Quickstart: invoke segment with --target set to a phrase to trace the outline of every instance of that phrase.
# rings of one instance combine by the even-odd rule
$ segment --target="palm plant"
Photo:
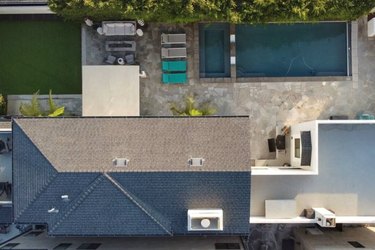
[[[3,95],[1,93],[0,95],[0,115],[6,115],[6,101]]]
[[[195,97],[192,95],[190,95],[185,98],[185,106],[183,107],[178,106],[176,103],[172,103],[170,107],[171,112],[176,116],[203,116],[212,115],[216,113],[217,111],[208,101],[203,103],[197,107]]]
[[[29,104],[25,103],[21,103],[21,105],[19,109],[20,113],[24,116],[38,117],[42,116],[42,114],[39,101],[38,99],[39,93],[39,89],[38,91],[34,93],[31,100]]]
[[[40,103],[38,99],[39,95],[39,89],[38,91],[34,93],[30,102],[31,103],[22,103],[19,109],[20,113],[24,116],[37,117],[47,116],[51,117],[55,117],[63,115],[66,107],[62,106],[60,107],[56,106],[52,98],[52,92],[50,89],[49,93],[49,97],[48,102],[49,106],[49,110],[48,112],[44,112],[42,111]]]
[[[49,107],[49,112],[48,116],[51,117],[55,117],[62,116],[64,114],[65,108],[64,106],[59,106],[61,107],[56,106],[52,98],[52,92],[53,91],[49,90],[49,101],[48,99]]]

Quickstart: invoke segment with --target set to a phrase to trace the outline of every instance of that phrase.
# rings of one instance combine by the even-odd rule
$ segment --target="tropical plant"
[[[52,92],[53,91],[49,90],[49,97],[48,101],[49,107],[49,112],[48,116],[51,117],[56,117],[61,116],[63,115],[65,111],[65,107],[63,106],[59,106],[61,107],[56,106],[52,98]]]
[[[34,93],[30,102],[31,103],[22,103],[19,109],[20,113],[24,116],[35,117],[40,117],[45,116],[54,117],[61,116],[64,114],[65,108],[64,106],[59,107],[55,105],[55,104],[52,98],[52,92],[50,89],[49,93],[49,97],[48,102],[49,106],[49,110],[45,112],[42,111],[41,106],[39,100],[39,89],[38,91]]]
[[[186,0],[184,1],[178,0],[81,0],[48,0],[49,7],[59,15],[70,20],[83,21],[85,17],[98,21],[113,19],[142,19],[146,21],[177,23],[188,23],[200,21],[223,21],[235,23],[289,22],[302,21],[337,20],[353,20],[369,12],[375,5],[375,0],[219,0]]]
[[[0,115],[6,115],[6,102],[5,98],[1,93],[0,95]]]
[[[178,106],[176,103],[171,103],[170,109],[174,116],[206,116],[215,114],[217,112],[216,108],[215,108],[207,101],[203,103],[197,107],[195,97],[192,95],[188,95],[185,99],[185,106],[183,107]]]

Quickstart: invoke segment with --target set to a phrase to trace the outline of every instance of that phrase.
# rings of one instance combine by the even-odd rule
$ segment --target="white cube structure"
[[[368,37],[375,37],[375,17],[373,18],[372,19],[368,21]]]

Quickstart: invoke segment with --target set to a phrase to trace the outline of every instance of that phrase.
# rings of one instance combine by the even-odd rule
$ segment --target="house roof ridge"
[[[193,119],[151,118],[144,119],[134,118],[111,119],[107,118],[84,118],[45,119],[41,118],[24,118],[15,120],[38,149],[42,153],[58,172],[123,172],[186,171],[190,172],[199,171],[250,171],[250,150],[249,119],[244,117],[235,117],[221,118],[217,117]],[[129,160],[130,164],[125,168],[116,167],[113,163],[114,158],[124,158]],[[204,158],[203,166],[190,168],[187,162],[191,158]],[[87,146],[92,150],[84,150]],[[67,162],[66,155],[70,156]],[[144,155],[145,151],[150,153]]]
[[[14,130],[13,127],[14,126],[13,124],[16,124],[20,129],[26,137],[27,138],[28,138],[39,152],[56,172],[60,172],[55,167],[50,160],[45,154],[42,149],[41,151],[38,145],[29,135],[24,129],[17,121],[16,119],[13,119],[12,125],[12,131]]]
[[[103,175],[99,175],[90,183],[84,191],[82,191],[80,195],[72,202],[70,206],[66,209],[67,211],[57,219],[57,222],[53,223],[55,224],[51,226],[49,232],[51,233],[61,224],[63,220],[67,218],[86,198],[104,179],[104,177]]]
[[[20,211],[17,216],[15,214],[14,216],[14,220],[16,220],[21,217],[24,212],[37,200],[38,200],[39,196],[51,185],[58,175],[58,173],[55,173],[52,177],[48,179],[47,183],[40,189],[34,197],[25,207],[25,208]]]
[[[166,219],[165,218],[164,223],[156,218],[153,214],[153,213],[157,213],[159,217],[163,217],[164,220],[164,216],[158,212],[154,210],[155,211],[147,211],[151,209],[151,208],[146,209],[145,205],[142,205],[143,202],[135,196],[128,191],[119,183],[112,177],[106,172],[104,172],[103,175],[119,190],[131,201],[138,207],[148,216],[166,232],[171,236],[173,236],[173,231],[172,233],[170,222]]]

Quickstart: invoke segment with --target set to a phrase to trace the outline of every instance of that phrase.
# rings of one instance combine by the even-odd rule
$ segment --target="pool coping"
[[[348,82],[358,82],[358,66],[357,43],[358,30],[357,25],[357,21],[352,21],[351,24],[351,50],[348,54],[350,53],[351,59],[351,75],[345,76],[317,76],[313,77],[309,76],[285,77],[238,77],[237,79],[236,65],[230,65],[231,77],[217,77],[209,78],[199,77],[199,73],[197,74],[198,82],[201,83],[234,83],[257,82],[325,82],[333,82],[337,81]],[[199,23],[207,23],[205,22],[194,23],[194,47],[198,49],[194,49],[194,62],[195,72],[200,72],[199,57]],[[236,50],[235,43],[230,43],[230,56],[236,56]],[[236,24],[230,23],[230,35],[235,34],[235,28]]]

